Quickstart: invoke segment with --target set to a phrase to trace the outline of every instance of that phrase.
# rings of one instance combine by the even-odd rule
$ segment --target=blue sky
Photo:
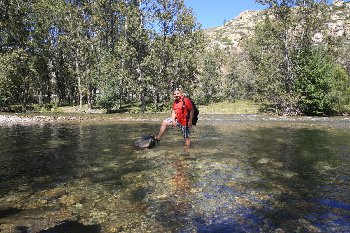
[[[264,6],[255,3],[255,0],[184,0],[186,6],[192,8],[197,19],[202,25],[202,29],[206,29],[211,27],[215,27],[223,25],[224,21],[228,21],[234,18],[244,11],[249,10],[259,10],[264,9]]]

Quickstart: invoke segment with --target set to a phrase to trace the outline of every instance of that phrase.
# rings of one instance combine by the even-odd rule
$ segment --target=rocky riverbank
[[[107,122],[120,121],[124,122],[147,121],[145,122],[154,121],[160,121],[164,118],[164,114],[110,114],[112,115],[106,114],[58,114],[48,115],[26,114],[0,114],[0,125],[9,125],[7,126],[16,125],[31,125],[36,124],[59,123],[73,123],[96,122],[96,123]]]
[[[4,125],[12,125],[17,124],[24,125],[42,123],[49,123],[67,121],[81,121],[85,120],[81,117],[69,116],[55,116],[35,115],[31,116],[21,115],[0,115],[0,124]]]

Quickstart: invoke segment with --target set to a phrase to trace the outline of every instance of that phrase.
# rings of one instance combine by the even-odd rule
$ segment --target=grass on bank
[[[244,100],[244,101],[240,100],[238,101],[232,102],[226,101],[217,103],[213,103],[208,105],[202,105],[198,106],[199,109],[201,113],[212,114],[258,114],[259,112],[260,106],[257,104],[251,101]]]

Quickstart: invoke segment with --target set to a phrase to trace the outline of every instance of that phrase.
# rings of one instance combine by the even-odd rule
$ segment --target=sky
[[[242,12],[249,10],[260,10],[264,9],[264,6],[255,3],[255,0],[184,0],[187,7],[191,7],[196,17],[198,22],[202,23],[202,29],[205,29],[213,27],[222,26],[225,20],[228,21],[238,16]]]

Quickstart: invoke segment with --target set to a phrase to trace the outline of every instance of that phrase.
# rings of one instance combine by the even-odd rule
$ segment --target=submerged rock
[[[134,143],[134,145],[140,148],[153,148],[156,144],[157,140],[153,137],[155,136],[144,136],[144,137],[138,140]]]

